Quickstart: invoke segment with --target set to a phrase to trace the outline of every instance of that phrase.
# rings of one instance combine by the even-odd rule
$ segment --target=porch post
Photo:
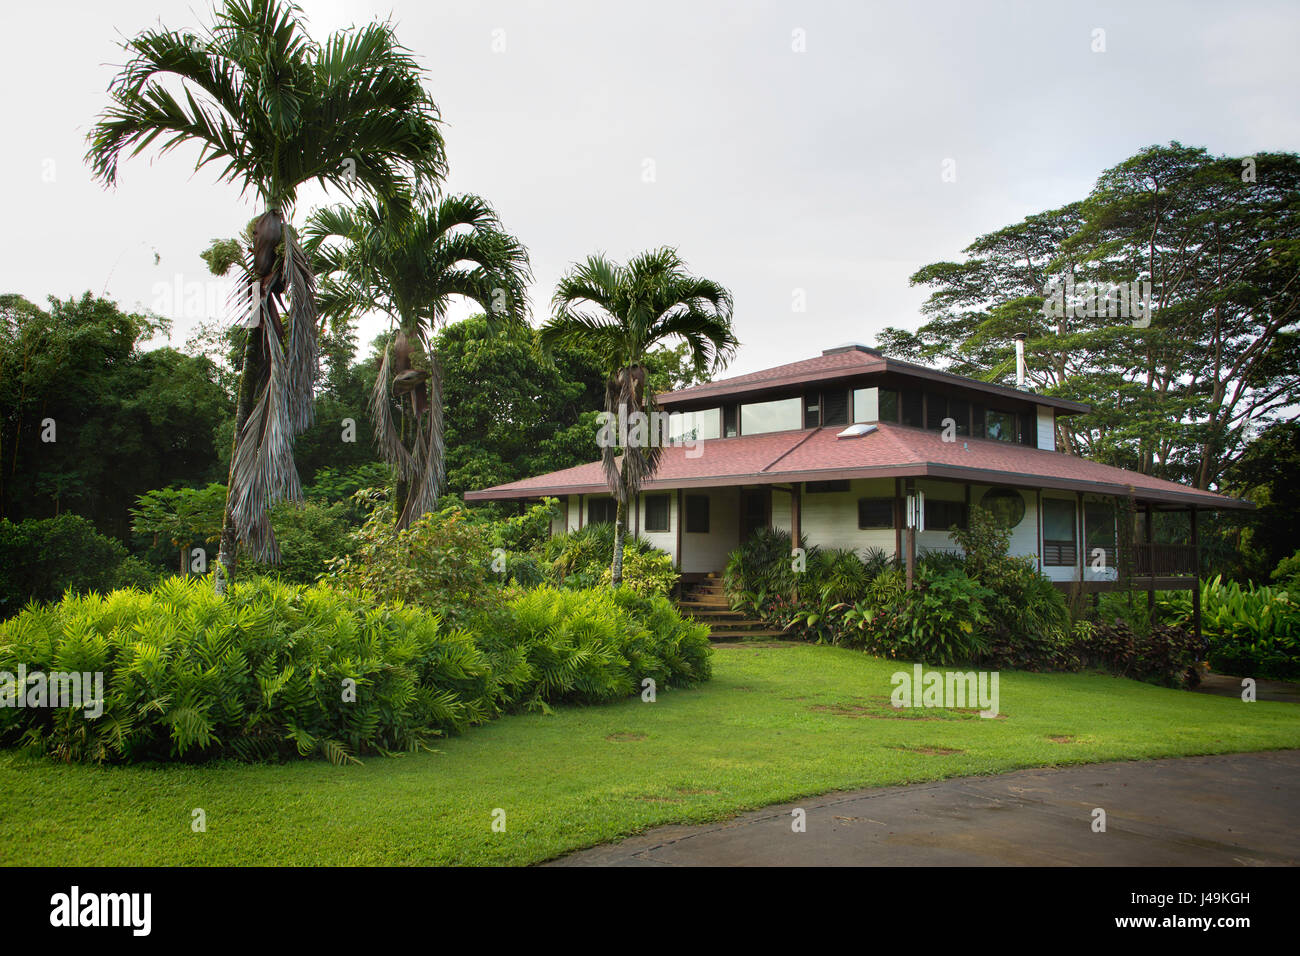
[[[1148,590],[1147,600],[1149,617],[1154,614],[1155,604],[1155,572],[1154,529],[1152,504],[1148,502],[1145,509],[1145,530],[1146,548],[1148,556]]]
[[[1202,615],[1200,581],[1201,564],[1199,544],[1198,521],[1198,509],[1193,505],[1190,510],[1191,532],[1193,555],[1192,615],[1194,636],[1204,655],[1206,649],[1202,636]]]
[[[916,551],[916,530],[914,525],[908,524],[905,530],[906,544],[906,587],[909,591],[913,588]],[[908,478],[905,483],[905,489],[908,497],[915,497],[915,480]]]
[[[676,559],[678,571],[681,571],[684,565],[682,550],[683,546],[684,508],[683,490],[679,487],[676,496],[677,500],[676,545]]]
[[[801,529],[801,483],[795,481],[791,483],[790,502],[791,535],[792,539],[792,550],[800,547]],[[796,576],[791,599],[798,601],[798,580]]]

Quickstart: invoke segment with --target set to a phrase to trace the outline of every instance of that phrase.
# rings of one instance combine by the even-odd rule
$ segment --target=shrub
[[[615,530],[613,523],[606,522],[586,525],[581,528],[553,536],[540,547],[542,558],[550,565],[552,581],[567,587],[587,588],[599,584],[604,571],[612,566]],[[625,562],[628,550],[643,554],[658,551],[650,543],[629,533],[625,538]]]
[[[992,593],[960,571],[952,570],[939,573],[924,567],[917,576],[913,590],[904,592],[898,648],[900,656],[938,665],[970,661],[979,656],[986,648],[985,626],[988,620],[984,602],[992,597]]]
[[[724,572],[724,592],[734,607],[747,610],[766,618],[771,614],[771,601],[779,597],[787,597],[793,593],[798,576],[794,570],[793,545],[790,533],[778,529],[764,528],[757,531],[737,549],[730,553]],[[819,548],[807,548],[807,541],[801,538],[800,545],[804,550],[805,567],[816,560]]]
[[[666,597],[638,595],[626,589],[577,591],[544,587],[518,595],[508,603],[513,620],[511,634],[487,642],[497,652],[509,656],[514,666],[525,665],[532,687],[515,698],[526,703],[543,703],[561,700],[594,703],[642,691],[641,680],[652,678],[658,689],[689,684],[710,678],[708,627],[682,619]]]
[[[510,552],[523,552],[539,547],[547,540],[553,520],[560,515],[557,498],[545,498],[542,502],[532,505],[521,515],[516,515],[494,523],[492,545]],[[612,560],[612,536],[610,556]]]
[[[92,720],[77,708],[0,708],[0,738],[68,760],[144,760],[228,756],[245,759],[319,754],[338,764],[363,751],[391,752],[423,747],[440,732],[460,728],[491,713],[489,663],[466,633],[446,630],[436,615],[414,608],[385,608],[359,593],[289,585],[268,578],[235,582],[228,598],[214,596],[210,579],[175,577],[150,592],[118,590],[106,596],[69,596],[59,603],[28,610],[0,626],[0,669],[101,672],[105,675],[103,714]],[[344,679],[356,681],[356,702],[345,701]]]
[[[668,595],[677,582],[679,576],[675,569],[670,555],[661,551],[641,551],[625,547],[622,577],[622,585],[641,595]],[[612,569],[606,566],[601,575],[601,585],[608,586],[612,583]]]
[[[104,675],[103,712],[89,719],[82,708],[0,707],[0,740],[67,760],[95,761],[320,756],[341,764],[364,752],[392,753],[426,747],[440,734],[456,732],[518,707],[546,708],[557,701],[597,702],[637,692],[647,676],[661,689],[709,679],[708,628],[681,618],[668,600],[621,591],[575,592],[544,588],[517,596],[495,612],[495,626],[477,635],[447,626],[438,614],[413,606],[383,604],[361,591],[291,585],[267,577],[235,582],[226,598],[213,595],[210,579],[176,577],[148,593],[132,590],[87,596],[67,595],[60,603],[29,608],[0,626],[0,670],[97,672]]]
[[[356,535],[355,553],[332,563],[331,578],[347,587],[364,590],[382,601],[414,603],[438,611],[452,626],[462,626],[500,602],[499,582],[491,570],[492,552],[489,543],[490,529],[459,506],[451,506],[422,516],[407,529],[394,532],[391,505],[380,500]]]
[[[269,566],[252,560],[241,560],[238,573],[245,576],[272,575],[292,583],[310,583],[329,571],[333,563],[351,553],[353,527],[351,520],[352,509],[347,502],[324,503],[308,500],[300,505],[278,504],[271,513],[272,526],[281,550],[281,563]]]
[[[1300,550],[1297,550],[1293,555],[1280,561],[1270,575],[1277,588],[1287,591],[1294,601],[1300,602]]]
[[[1253,585],[1246,587],[1216,578],[1201,583],[1202,633],[1208,647],[1208,662],[1213,669],[1229,674],[1286,679],[1300,675],[1300,606],[1285,590]],[[1193,601],[1189,592],[1171,592],[1157,598],[1157,608],[1163,621],[1182,627],[1190,627]]]
[[[1138,632],[1126,621],[1117,619],[1109,622],[1082,622],[1074,629],[1072,651],[1083,664],[1101,668],[1117,675],[1172,686],[1193,686],[1200,680],[1195,665],[1200,653],[1194,637],[1183,628],[1173,625],[1155,625],[1145,634]]]
[[[987,509],[975,506],[971,511],[966,529],[954,528],[950,535],[962,552],[959,559],[966,574],[991,592],[985,603],[988,614],[988,646],[984,662],[994,667],[1011,667],[1023,669],[1058,668],[1070,665],[1070,615],[1064,596],[1039,570],[1032,558],[1009,555],[1010,530]]]
[[[75,592],[104,591],[123,585],[137,585],[150,579],[155,575],[137,559],[131,558],[123,544],[99,533],[89,520],[73,513],[47,519],[30,519],[17,523],[0,518],[0,618],[15,614],[27,601],[56,601],[67,589]]]
[[[874,605],[863,601],[854,606],[842,606],[845,645],[888,657],[910,659],[938,665],[974,661],[987,650],[987,615],[985,603],[993,594],[959,570],[940,571],[925,567],[918,567],[912,591],[906,590],[901,579],[895,584],[894,576],[899,572],[889,571],[877,577],[876,582],[888,576],[887,583],[879,590],[884,600]]]

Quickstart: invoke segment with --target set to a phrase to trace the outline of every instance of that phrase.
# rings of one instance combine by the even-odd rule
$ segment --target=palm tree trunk
[[[228,475],[227,495],[220,538],[217,566],[214,570],[214,592],[218,595],[225,595],[228,582],[233,581],[237,563],[237,551],[236,528],[233,516],[233,497],[235,450],[241,433],[251,413],[255,387],[262,362],[260,329],[248,329],[238,386],[235,425],[232,438],[230,471]]]
[[[623,552],[625,536],[626,516],[626,504],[621,500],[617,505],[614,541],[614,547],[611,571],[611,581],[612,587],[617,588],[621,585],[623,566]]]

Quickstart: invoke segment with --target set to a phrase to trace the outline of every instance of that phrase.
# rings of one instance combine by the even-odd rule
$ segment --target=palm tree
[[[97,179],[114,186],[120,160],[157,143],[162,154],[191,141],[200,147],[195,169],[222,162],[218,179],[255,192],[264,211],[255,222],[235,305],[247,335],[240,375],[230,474],[215,584],[219,594],[234,574],[237,543],[248,547],[259,560],[274,564],[280,555],[266,511],[277,500],[301,501],[302,493],[293,458],[293,439],[312,423],[313,387],[318,374],[315,279],[291,221],[299,187],[311,181],[400,206],[447,169],[438,111],[422,84],[422,72],[385,22],[338,32],[319,44],[306,33],[297,7],[282,0],[224,0],[213,25],[198,35],[162,29],[143,32],[123,45],[132,56],[109,87],[112,104],[91,129],[87,158]]]
[[[419,205],[400,217],[370,203],[321,209],[308,220],[306,245],[322,276],[321,309],[336,321],[345,321],[358,313],[374,309],[385,313],[398,328],[393,342],[385,348],[371,400],[371,414],[379,452],[395,471],[394,513],[399,530],[435,507],[445,471],[441,378],[432,342],[444,321],[452,298],[468,299],[484,309],[491,327],[526,324],[526,282],[531,278],[526,249],[504,230],[496,213],[483,199],[472,195],[453,195]],[[403,412],[400,432],[391,415],[394,396]],[[413,426],[407,429],[407,413]]]
[[[654,395],[645,390],[644,356],[652,347],[677,337],[685,343],[694,368],[701,374],[716,374],[732,359],[739,344],[732,331],[733,300],[729,291],[716,282],[689,274],[676,249],[664,248],[640,254],[623,267],[598,254],[573,267],[559,282],[552,301],[553,316],[541,330],[542,345],[549,350],[560,344],[588,348],[606,357],[607,381],[605,411],[616,420],[638,412],[651,416],[656,409]],[[617,502],[612,582],[616,588],[621,582],[627,506],[657,468],[661,447],[653,440],[645,447],[624,447],[620,458],[613,443],[602,442],[602,460],[606,481]]]

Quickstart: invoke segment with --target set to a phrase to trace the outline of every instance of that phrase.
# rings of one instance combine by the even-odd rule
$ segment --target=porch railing
[[[1133,545],[1132,555],[1133,576],[1138,577],[1156,577],[1189,576],[1196,574],[1196,552],[1194,546],[1185,544],[1153,543],[1138,543]]]

